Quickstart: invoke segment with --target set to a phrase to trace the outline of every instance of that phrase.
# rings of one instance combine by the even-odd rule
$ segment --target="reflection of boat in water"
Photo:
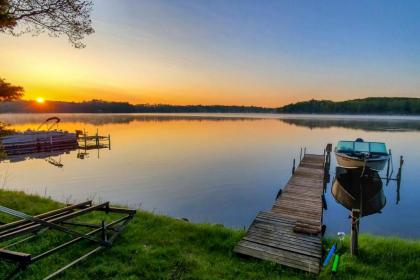
[[[339,141],[335,149],[335,153],[338,166],[346,168],[361,168],[366,167],[378,171],[382,170],[385,166],[390,156],[388,152],[385,144],[380,142],[365,142],[360,138],[355,141]]]
[[[7,157],[7,160],[12,163],[17,162],[29,160],[42,160],[42,159],[54,166],[61,168],[64,166],[61,161],[61,155],[65,154],[69,154],[72,151],[76,150],[75,148],[73,149],[64,149],[52,151],[48,151],[36,153],[22,154],[15,155],[11,155]]]
[[[61,149],[63,150],[55,151],[49,151],[37,153],[26,154],[12,155],[7,157],[8,162],[17,162],[35,159],[46,159],[46,160],[50,158],[59,156],[63,154],[68,154],[72,151],[77,149]]]
[[[339,203],[349,210],[356,209],[360,209],[362,217],[379,212],[386,204],[386,199],[383,190],[383,186],[381,178],[379,176],[378,172],[368,169],[364,171],[361,169],[348,169],[337,167],[336,170],[336,178],[332,187],[332,193],[337,202]]]

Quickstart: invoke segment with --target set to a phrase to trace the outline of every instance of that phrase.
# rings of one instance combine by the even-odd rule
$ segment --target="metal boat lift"
[[[137,210],[121,208],[111,207],[108,202],[93,205],[92,201],[87,201],[35,216],[31,216],[21,212],[2,206],[0,206],[0,212],[19,218],[20,220],[0,225],[0,242],[9,241],[8,244],[0,248],[0,258],[6,261],[15,263],[17,265],[15,269],[11,271],[7,279],[14,279],[30,265],[40,260],[69,246],[82,241],[87,241],[93,244],[97,244],[95,248],[52,273],[43,279],[50,279],[54,277],[93,254],[99,251],[111,246],[116,238],[133,218]],[[46,230],[55,230],[72,236],[73,238],[43,252],[34,255],[24,252],[14,251],[13,247],[28,241],[38,236]],[[98,224],[94,224],[75,221],[73,219],[94,211],[101,211],[107,214],[112,213],[121,214],[122,216],[112,221],[107,223],[103,220]],[[74,228],[78,228],[91,229],[87,232],[82,232]]]

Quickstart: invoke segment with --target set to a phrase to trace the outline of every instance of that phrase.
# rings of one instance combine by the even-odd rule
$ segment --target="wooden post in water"
[[[391,149],[389,149],[389,157],[387,165],[386,180],[386,185],[388,185],[390,178],[389,172],[390,170],[390,164],[392,155],[391,153]]]
[[[99,148],[99,139],[98,128],[97,130],[95,140],[96,147]]]
[[[404,161],[403,156],[400,156],[400,163],[397,175],[397,193],[396,204],[398,204],[400,200],[400,190],[401,182],[402,172],[402,168]]]
[[[292,174],[293,175],[295,171],[295,157],[293,160]]]
[[[301,146],[300,153],[300,157],[298,158],[300,158],[299,162],[301,162],[302,158],[302,148]]]
[[[110,134],[108,134],[108,147],[110,151],[111,149],[111,143]]]
[[[401,187],[400,181],[397,181],[397,193],[396,200],[396,204],[399,204],[400,198],[400,185]]]
[[[330,143],[328,144],[327,145],[325,151],[326,149],[326,160],[325,158],[326,164],[326,166],[329,170],[331,158],[332,146],[332,144]]]
[[[401,181],[402,170],[403,162],[404,164],[403,156],[400,156],[400,160],[399,167],[397,175],[397,182]]]
[[[326,147],[324,151],[324,192],[326,191],[327,183],[329,183],[330,179],[330,165],[331,155],[332,145],[330,142]],[[326,151],[326,155],[325,153]]]
[[[351,238],[350,251],[352,256],[357,256],[358,254],[358,239],[359,227],[360,209],[352,209],[351,216]]]
[[[85,128],[84,131],[84,144],[86,150],[87,142],[87,136]]]

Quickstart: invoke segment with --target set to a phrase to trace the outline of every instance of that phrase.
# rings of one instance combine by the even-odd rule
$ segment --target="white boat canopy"
[[[381,142],[372,142],[352,141],[339,141],[337,144],[336,148],[336,152],[343,153],[367,153],[384,155],[388,155],[388,152],[385,143]]]

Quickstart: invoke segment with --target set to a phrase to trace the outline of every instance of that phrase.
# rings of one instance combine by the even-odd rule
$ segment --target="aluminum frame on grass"
[[[36,216],[32,216],[16,210],[2,206],[0,206],[0,212],[8,214],[21,219],[21,220],[6,224],[0,225],[0,242],[7,240],[13,240],[20,237],[21,239],[0,248],[0,259],[17,263],[17,268],[9,274],[8,280],[16,277],[30,265],[50,255],[78,242],[85,240],[98,245],[98,246],[49,275],[45,279],[51,279],[64,271],[97,252],[112,245],[117,236],[121,233],[126,226],[134,217],[136,210],[122,208],[110,207],[109,202],[93,205],[91,200],[77,204],[71,205]],[[9,250],[10,248],[22,243],[27,242],[50,229],[56,230],[73,236],[74,238],[39,254],[35,256],[24,252],[20,252]],[[100,224],[95,224],[72,221],[70,220],[94,211],[102,211],[106,213],[115,213],[124,214],[122,217],[107,223],[103,219]],[[94,229],[86,233],[79,232],[70,227],[80,227]],[[100,233],[100,237],[94,236]]]

